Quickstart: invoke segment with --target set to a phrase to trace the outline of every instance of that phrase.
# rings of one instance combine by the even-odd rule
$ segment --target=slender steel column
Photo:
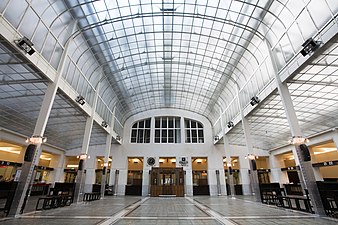
[[[292,98],[286,83],[282,83],[282,82],[278,73],[277,67],[275,62],[275,58],[273,54],[270,49],[269,53],[274,67],[276,82],[279,94],[284,107],[285,112],[291,132],[292,136],[292,142],[295,146],[294,152],[296,163],[298,158],[299,163],[300,171],[302,175],[299,179],[303,179],[303,185],[308,191],[312,206],[315,213],[321,216],[325,216],[326,215],[317,185],[312,166],[311,161],[309,161],[303,157],[304,149],[301,149],[301,145],[305,143],[306,137],[305,139],[301,130],[295,110],[293,104]]]

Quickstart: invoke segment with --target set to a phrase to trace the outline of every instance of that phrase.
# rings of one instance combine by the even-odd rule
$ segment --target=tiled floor
[[[327,218],[319,218],[314,215],[305,213],[292,211],[262,204],[254,202],[252,197],[240,196],[235,198],[227,197],[208,197],[169,198],[152,198],[130,197],[106,197],[100,200],[87,203],[74,204],[66,207],[41,211],[34,211],[35,203],[34,198],[29,202],[29,206],[25,213],[18,218],[6,218],[0,219],[0,225],[31,225],[36,224],[61,225],[91,225],[95,224],[102,225],[168,225],[228,225],[268,225],[272,224],[283,225],[287,224],[294,225],[334,225],[338,224],[338,220]]]

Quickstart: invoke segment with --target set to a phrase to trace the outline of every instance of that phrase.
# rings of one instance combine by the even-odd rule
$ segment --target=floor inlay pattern
[[[129,196],[125,197],[108,196],[103,199],[87,203],[73,204],[71,206],[41,211],[34,211],[32,205],[28,207],[26,213],[17,218],[6,218],[0,219],[0,225],[61,225],[169,225],[271,225],[334,225],[338,224],[338,219],[317,217],[316,215],[284,209],[255,202],[253,197],[245,196],[240,196],[233,198],[227,196],[211,197],[207,196],[178,198],[159,198],[145,197],[147,198]],[[34,205],[34,200],[28,203]]]

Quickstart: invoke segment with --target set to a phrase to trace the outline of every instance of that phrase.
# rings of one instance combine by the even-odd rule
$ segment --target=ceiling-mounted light
[[[227,123],[227,127],[230,128],[234,127],[234,123],[231,121],[230,121]]]
[[[35,51],[32,46],[34,45],[28,38],[24,37],[20,38],[20,39],[15,41],[16,44],[23,50],[30,55],[32,55]]]
[[[48,140],[46,139],[48,138],[37,135],[34,135],[31,137],[26,139],[26,143],[31,143],[36,145],[37,144],[41,144],[46,142]]]
[[[81,105],[84,105],[85,104],[85,100],[83,96],[80,95],[76,97],[75,101]]]
[[[101,126],[105,128],[109,127],[108,126],[108,123],[106,121],[102,121]]]
[[[310,38],[307,40],[302,44],[303,48],[301,51],[301,53],[304,57],[305,56],[319,48],[321,42],[319,41],[315,41],[311,38]]]
[[[256,96],[255,96],[251,98],[250,103],[252,106],[253,106],[259,103],[260,101],[260,99]]]

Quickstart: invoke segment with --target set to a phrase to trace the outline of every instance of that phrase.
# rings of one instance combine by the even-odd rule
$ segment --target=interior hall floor
[[[334,225],[338,224],[338,220],[325,217],[320,218],[315,215],[276,207],[254,202],[254,198],[247,196],[240,196],[235,198],[227,197],[185,197],[180,198],[170,197],[157,198],[149,197],[144,198],[138,197],[118,197],[108,196],[103,199],[90,202],[74,203],[70,206],[42,211],[34,211],[32,206],[35,205],[34,199],[28,202],[29,206],[28,211],[17,218],[4,218],[0,219],[0,225],[29,225],[33,224],[60,225],[91,225],[95,224],[102,225],[108,225],[112,224],[117,225],[168,225],[223,225],[267,225],[272,224],[283,225],[287,224],[308,225]]]

